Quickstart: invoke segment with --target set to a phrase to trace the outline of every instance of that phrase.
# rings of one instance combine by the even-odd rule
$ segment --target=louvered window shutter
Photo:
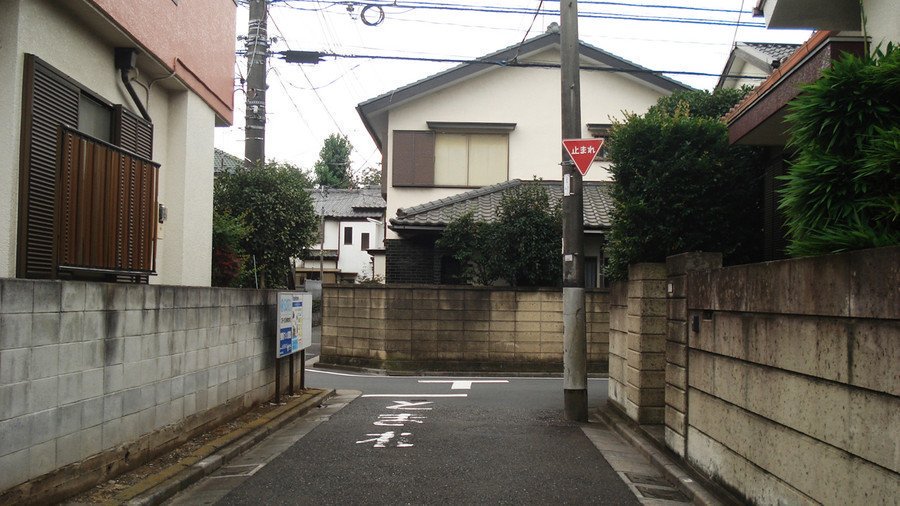
[[[140,156],[149,160],[153,160],[153,124],[150,122],[126,109],[121,105],[114,106],[114,132],[113,143]]]
[[[51,69],[32,55],[27,54],[25,60],[22,142],[20,172],[20,211],[19,216],[18,277],[49,278],[55,275],[54,243],[57,159],[60,125],[77,127],[80,91],[77,87],[56,75]]]
[[[435,138],[433,131],[393,131],[393,140],[392,186],[433,186],[434,182]]]

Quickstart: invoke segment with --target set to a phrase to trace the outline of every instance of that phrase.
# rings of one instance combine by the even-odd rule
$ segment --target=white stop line
[[[451,383],[451,390],[469,390],[472,388],[472,384],[489,384],[508,383],[508,380],[418,380],[418,383],[431,384],[444,384]]]

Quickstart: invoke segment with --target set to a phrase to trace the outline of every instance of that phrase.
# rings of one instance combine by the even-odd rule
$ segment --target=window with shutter
[[[152,162],[152,124],[118,106],[113,106],[33,55],[25,55],[22,139],[21,143],[18,272],[18,277],[51,278],[62,276],[115,281],[146,282],[155,269],[158,165]]]
[[[435,137],[434,132],[428,131],[393,131],[393,149],[392,186],[434,186]]]

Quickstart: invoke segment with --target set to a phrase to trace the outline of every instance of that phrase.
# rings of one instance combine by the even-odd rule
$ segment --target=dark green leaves
[[[812,255],[896,244],[900,244],[900,114],[900,52],[890,45],[876,59],[845,55],[822,73],[819,80],[803,88],[803,93],[789,104],[789,146],[797,151],[787,175],[780,178],[786,182],[781,192],[780,208],[785,212],[790,241],[788,252],[795,256]]]
[[[255,256],[257,265],[264,276],[274,286],[286,278],[290,258],[297,256],[315,240],[318,228],[318,222],[307,190],[310,186],[310,179],[297,168],[287,164],[270,163],[263,167],[250,169],[242,168],[232,172],[219,175],[215,182],[214,205],[216,214],[241,219],[245,229],[240,245],[247,254]]]
[[[352,146],[346,136],[331,134],[325,141],[319,153],[319,159],[314,166],[314,170],[317,185],[326,187],[335,188],[353,188],[353,183],[350,168],[350,157]]]
[[[756,259],[762,242],[761,183],[761,152],[754,148],[728,145],[726,126],[718,119],[746,94],[747,90],[718,90],[713,94],[703,91],[677,93],[663,98],[643,116],[627,115],[624,123],[614,125],[609,143],[613,175],[616,182],[612,192],[615,204],[612,227],[606,252],[610,259],[607,275],[614,279],[624,279],[629,263],[663,261],[668,255],[697,250],[722,252],[726,262],[738,263]]]
[[[497,221],[490,223],[475,220],[472,213],[464,214],[447,225],[437,245],[449,253],[461,264],[463,281],[487,286],[503,279],[513,286],[558,286],[561,281],[561,217],[559,207],[551,204],[548,193],[539,183],[523,184],[504,193],[497,208]]]

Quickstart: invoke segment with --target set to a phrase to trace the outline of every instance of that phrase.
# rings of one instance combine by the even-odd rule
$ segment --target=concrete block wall
[[[641,424],[658,424],[664,421],[666,304],[666,276],[665,263],[642,263],[629,266],[628,283],[620,283],[617,304],[611,337],[616,342],[610,346],[615,349],[618,364],[611,366],[609,389],[609,398],[632,419]],[[613,366],[616,370],[613,378]]]
[[[623,410],[626,403],[626,378],[628,339],[627,325],[628,293],[628,282],[614,282],[610,290],[609,329],[609,352],[608,399]]]
[[[686,273],[688,318],[698,317],[699,331],[689,330],[686,419],[686,460],[751,503],[764,504],[895,504],[900,494],[900,292],[900,246],[818,257],[797,259]],[[667,411],[678,411],[674,398]]]
[[[247,290],[0,279],[0,502],[60,498],[136,464],[199,431],[274,395],[274,292]]]
[[[722,268],[722,255],[718,253],[709,253],[691,252],[668,257],[666,261],[667,281],[666,293],[667,297],[666,349],[665,422],[664,432],[666,444],[679,455],[684,457],[686,448],[687,382],[689,321],[687,307],[687,273]]]
[[[325,289],[321,363],[402,370],[562,371],[562,292],[556,289],[520,290],[507,288],[419,285],[327,285]],[[607,369],[608,337],[608,296],[606,292],[589,291],[586,296],[589,370],[604,373]]]

